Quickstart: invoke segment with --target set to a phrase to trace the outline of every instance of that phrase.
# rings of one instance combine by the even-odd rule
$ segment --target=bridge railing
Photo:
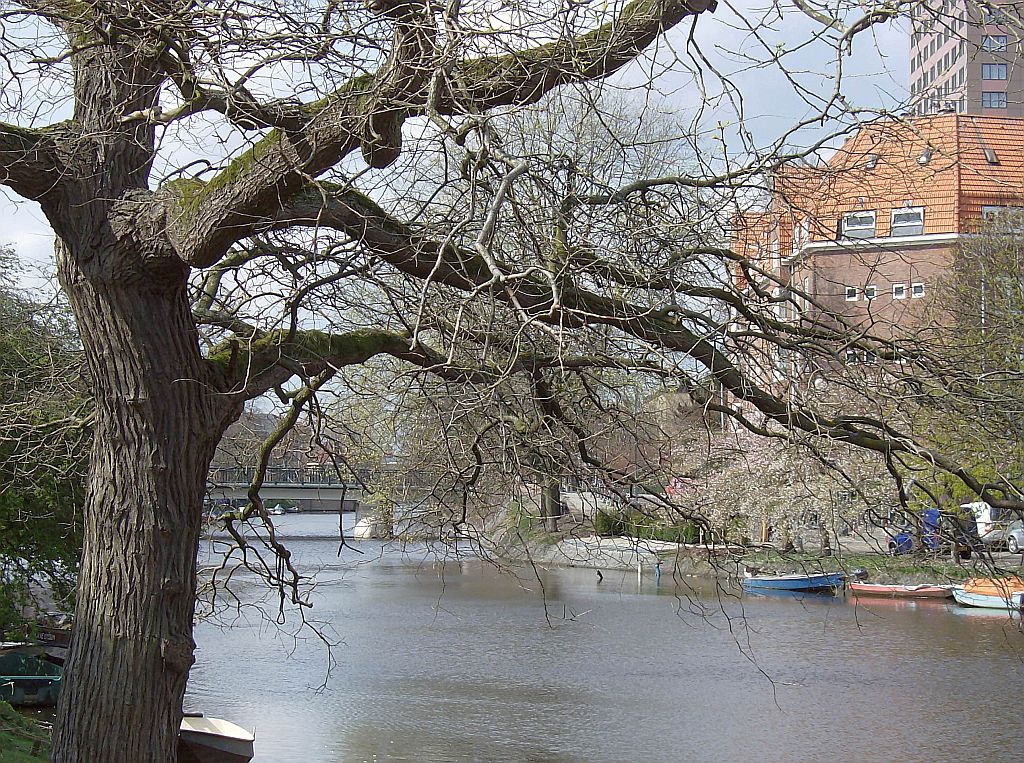
[[[350,475],[342,476],[331,466],[314,465],[303,467],[269,467],[264,478],[264,485],[325,486],[339,486],[347,484],[357,487],[359,481]],[[210,471],[209,480],[213,485],[250,485],[256,473],[255,467],[232,466],[215,468]],[[364,480],[366,475],[360,475]]]

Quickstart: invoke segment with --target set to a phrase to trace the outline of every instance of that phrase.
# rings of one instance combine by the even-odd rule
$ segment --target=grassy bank
[[[635,536],[642,534],[667,543],[656,547],[664,570],[674,567],[677,574],[701,577],[742,577],[744,566],[758,568],[767,573],[802,573],[865,570],[869,582],[913,585],[927,583],[959,583],[971,577],[997,576],[1006,572],[991,565],[992,559],[976,555],[973,559],[954,562],[947,555],[903,555],[895,557],[867,551],[838,548],[835,556],[821,557],[815,553],[783,553],[770,548],[717,547],[712,549],[697,545],[679,545],[676,552],[668,544],[685,535],[687,526],[659,528],[665,532],[626,532],[638,529],[628,522],[629,514],[603,516],[596,527],[586,524],[569,526],[564,520],[559,532],[547,532],[534,514],[519,512],[509,516],[510,521],[491,529],[488,535],[496,556],[512,562],[530,561],[545,566],[585,567],[604,569],[635,569],[638,562],[636,555],[594,548],[589,558],[586,540],[597,534],[605,535],[602,543],[617,539],[628,545],[635,544],[643,548],[646,540]],[[642,561],[653,566],[657,557],[649,553]],[[1018,569],[1014,565],[1009,571],[1016,574]]]
[[[0,701],[0,763],[46,763],[49,752],[49,740],[46,732],[30,720],[21,715],[6,703]]]
[[[886,583],[917,584],[929,582],[944,583],[960,582],[974,575],[991,574],[982,570],[976,570],[969,561],[962,565],[951,562],[948,558],[904,556],[893,557],[877,554],[857,554],[845,553],[841,556],[823,558],[816,555],[782,554],[772,551],[759,551],[742,557],[742,563],[768,571],[789,573],[842,570],[849,572],[858,568],[867,571],[869,582]]]

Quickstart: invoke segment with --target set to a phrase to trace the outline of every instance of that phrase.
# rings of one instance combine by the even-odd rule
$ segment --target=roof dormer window
[[[891,236],[917,236],[924,234],[924,227],[923,223],[924,213],[924,207],[906,207],[891,210]]]
[[[841,224],[841,232],[844,238],[873,238],[876,234],[876,210],[859,210],[844,213]]]

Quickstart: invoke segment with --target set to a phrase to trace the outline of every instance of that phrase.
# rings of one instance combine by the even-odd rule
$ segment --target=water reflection
[[[337,544],[306,527],[308,538],[290,543],[297,563],[320,576],[314,616],[330,624],[340,643],[330,675],[324,650],[314,639],[296,639],[248,611],[231,631],[206,622],[197,628],[198,658],[189,687],[188,705],[256,727],[258,762],[442,761],[768,761],[1017,760],[1022,671],[1019,635],[1003,615],[995,619],[955,613],[940,602],[846,601],[841,597],[740,597],[733,588],[704,579],[638,578],[635,573],[606,573],[600,581],[593,570],[557,570],[537,578],[529,568],[511,576],[470,557],[440,563],[413,546],[403,555],[366,543],[363,555],[336,555]],[[967,727],[971,734],[942,732]]]

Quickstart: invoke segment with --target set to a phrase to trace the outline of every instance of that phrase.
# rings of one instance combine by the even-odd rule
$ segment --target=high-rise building
[[[912,20],[910,54],[910,90],[912,112],[919,115],[953,111],[961,113],[1024,117],[1024,68],[1021,55],[1024,44],[1024,21],[1016,3],[994,0],[981,7],[972,0],[931,0],[916,7]]]

